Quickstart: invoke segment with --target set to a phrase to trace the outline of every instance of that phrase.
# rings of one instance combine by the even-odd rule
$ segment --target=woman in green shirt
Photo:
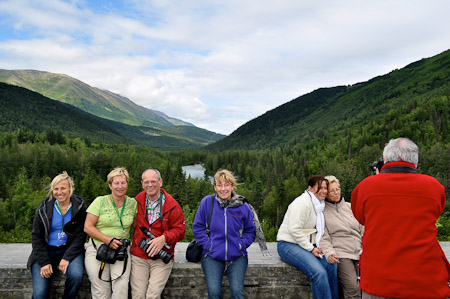
[[[120,261],[118,260],[113,264],[106,263],[99,279],[99,273],[102,262],[96,259],[97,250],[101,244],[105,244],[109,246],[111,251],[128,246],[126,241],[124,245],[124,240],[130,240],[130,227],[134,226],[134,222],[137,211],[137,204],[134,198],[126,196],[129,178],[128,171],[124,168],[116,168],[107,175],[108,184],[112,194],[97,197],[91,204],[87,210],[87,214],[84,229],[90,237],[86,250],[85,265],[91,284],[91,293],[93,299],[100,298],[126,298],[128,295],[128,286],[131,263],[124,264],[126,260]],[[129,257],[129,246],[126,248]]]

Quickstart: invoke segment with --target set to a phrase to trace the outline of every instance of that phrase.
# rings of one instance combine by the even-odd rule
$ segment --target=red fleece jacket
[[[445,204],[445,191],[443,186],[433,177],[417,173],[393,172],[395,173],[384,173],[366,178],[356,186],[352,193],[351,200],[352,210],[356,218],[365,228],[362,245],[363,251],[360,260],[360,271],[361,275],[360,288],[367,293],[378,296],[397,298],[445,298],[450,296],[450,267],[445,255],[436,238],[437,234],[436,221],[443,211]],[[388,162],[381,171],[397,166],[404,166],[415,169],[414,165],[406,162]]]
[[[162,227],[166,242],[172,249],[166,251],[173,254],[174,248],[176,243],[184,238],[186,228],[185,219],[181,208],[174,198],[163,189],[161,189],[165,196],[165,201],[163,207],[163,212]],[[146,204],[145,206],[146,195],[145,191],[141,191],[135,198],[138,204],[137,221],[132,243],[130,250],[131,254],[148,260],[147,254],[138,246],[139,242],[144,236],[139,227],[143,226],[149,229],[148,217],[146,215]],[[153,223],[150,232],[156,237],[161,236],[161,221],[159,219]]]

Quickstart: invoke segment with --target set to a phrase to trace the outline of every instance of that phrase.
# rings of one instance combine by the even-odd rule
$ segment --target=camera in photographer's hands
[[[379,174],[381,171],[381,169],[384,165],[384,160],[382,156],[378,161],[375,161],[371,163],[369,167],[370,169],[373,173],[373,175]]]

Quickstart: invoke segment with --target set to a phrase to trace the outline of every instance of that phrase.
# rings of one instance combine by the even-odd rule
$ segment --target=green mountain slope
[[[92,87],[78,80],[66,75],[33,70],[0,70],[0,82],[4,82],[10,84],[20,86],[42,94],[47,97],[67,103],[80,109],[103,118],[109,119],[131,125],[143,125],[147,126],[156,125],[193,125],[177,119],[169,117],[161,112],[145,108],[137,105],[127,98],[111,92]]]
[[[77,137],[97,142],[124,143],[134,143],[134,142],[122,136],[118,132],[89,114],[69,105],[52,100],[38,93],[16,86],[0,83],[0,132],[10,132],[19,129],[26,129],[36,133],[42,133],[48,131],[60,131],[66,134],[70,137]]]
[[[142,126],[132,126],[110,120],[104,119],[81,110],[76,107],[50,99],[40,94],[21,87],[0,83],[0,132],[10,132],[19,129],[26,129],[36,133],[42,133],[49,130],[59,131],[71,137],[77,137],[97,142],[131,144],[140,144],[160,150],[170,150],[192,148],[199,148],[215,140],[217,134],[196,127],[186,126],[169,126],[167,130],[163,130]]]
[[[281,145],[302,143],[315,138],[326,138],[337,142],[338,137],[344,137],[353,136],[354,141],[349,141],[350,145],[357,146],[357,139],[369,138],[383,143],[387,132],[393,130],[406,136],[417,138],[422,141],[425,136],[414,136],[419,130],[414,131],[415,126],[429,126],[440,135],[444,136],[442,130],[448,120],[448,112],[450,89],[450,49],[438,55],[412,63],[404,68],[370,80],[366,82],[353,85],[319,89],[288,102],[243,125],[227,137],[207,147],[212,150],[235,149],[257,149],[274,148]]]
[[[168,116],[161,112],[141,107],[128,99],[112,92],[95,88],[66,75],[30,70],[0,70],[0,81],[19,86],[35,91],[49,98],[67,103],[91,114],[98,116],[100,121],[116,129],[120,134],[150,147],[162,149],[198,148],[222,139],[225,135],[218,134],[196,127],[189,123]]]

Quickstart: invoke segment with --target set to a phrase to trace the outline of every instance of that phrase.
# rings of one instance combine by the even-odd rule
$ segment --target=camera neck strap
[[[418,173],[418,170],[415,168],[408,166],[390,166],[392,167],[387,167],[380,172],[382,173]]]
[[[120,278],[125,272],[127,267],[128,259],[128,255],[126,255],[123,261],[123,270],[121,274],[117,278],[105,280],[106,279],[102,279],[102,274],[106,264],[106,262],[102,260],[99,270],[98,278],[103,281],[107,282],[111,282]],[[109,250],[110,249],[110,245],[113,240],[119,240],[116,238],[112,238],[110,242],[109,242],[107,246],[107,250]],[[94,245],[94,248],[97,248],[96,247],[93,241],[92,241]]]

